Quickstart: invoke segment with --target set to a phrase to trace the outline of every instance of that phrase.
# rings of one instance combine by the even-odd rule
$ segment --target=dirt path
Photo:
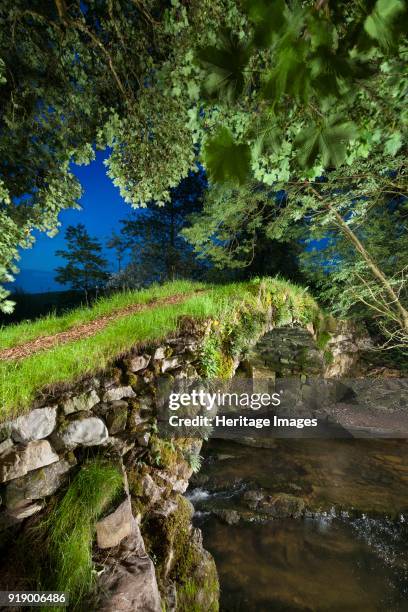
[[[181,303],[191,297],[192,293],[175,295],[160,299],[154,299],[144,304],[134,304],[121,309],[118,309],[107,315],[102,316],[92,321],[81,324],[66,331],[57,333],[52,335],[41,336],[33,340],[17,346],[6,349],[0,350],[0,360],[16,360],[28,357],[38,352],[48,350],[56,346],[91,336],[103,329],[112,321],[122,318],[135,313],[153,309],[159,306]]]

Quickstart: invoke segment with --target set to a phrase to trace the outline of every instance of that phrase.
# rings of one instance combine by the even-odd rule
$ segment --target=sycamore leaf
[[[249,145],[245,144],[240,144],[236,143],[230,131],[226,127],[221,127],[215,136],[206,142],[203,152],[204,163],[208,171],[212,181],[218,183],[234,183],[243,184],[247,178],[250,168],[251,157]]]
[[[245,76],[244,72],[250,57],[250,46],[245,42],[239,41],[237,37],[230,33],[225,32],[220,35],[219,45],[215,46],[208,46],[199,50],[197,56],[200,63],[206,71],[206,76],[203,83],[203,93],[210,97],[218,97],[229,102],[234,102],[240,95],[243,91],[245,86]]]
[[[323,48],[327,50],[332,50],[337,48],[338,40],[338,35],[335,26],[325,19],[321,19],[311,15],[308,20],[308,32],[310,36],[311,48],[313,52],[320,48]]]
[[[284,94],[292,95],[297,99],[307,99],[310,85],[310,71],[305,60],[305,54],[306,50],[304,44],[299,43],[282,49],[278,56],[277,62],[275,66],[264,83],[262,89],[263,96],[267,99],[273,101],[279,101]]]
[[[271,46],[275,35],[285,24],[285,11],[286,5],[284,0],[245,0],[244,5],[250,20],[254,25],[254,41],[257,46],[261,48]]]
[[[392,47],[395,43],[394,30],[394,26],[398,25],[397,21],[405,10],[406,6],[404,0],[377,0],[374,10],[366,19],[364,23],[364,29],[371,38],[378,41],[380,45],[387,48]]]
[[[305,168],[311,168],[314,164],[320,154],[324,167],[332,166],[337,167],[343,163],[346,157],[348,144],[357,134],[356,126],[351,122],[343,120],[341,117],[335,116],[325,121],[321,124],[314,124],[303,130],[295,140],[295,145],[298,149],[298,160],[301,166]]]

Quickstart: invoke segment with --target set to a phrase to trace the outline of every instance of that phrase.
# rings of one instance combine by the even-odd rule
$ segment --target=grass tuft
[[[118,468],[99,459],[95,459],[84,464],[71,483],[65,495],[41,526],[46,529],[49,557],[50,575],[46,580],[46,586],[51,590],[68,592],[70,597],[70,605],[71,609],[88,593],[92,585],[93,576],[92,569],[92,543],[96,521],[103,511],[119,493],[123,486],[122,476]]]

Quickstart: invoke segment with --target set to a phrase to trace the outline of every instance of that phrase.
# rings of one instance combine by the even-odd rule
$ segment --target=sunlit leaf
[[[395,44],[394,29],[395,25],[400,26],[397,22],[406,8],[406,3],[402,0],[377,0],[374,10],[366,19],[364,25],[364,29],[371,38],[376,40],[384,47],[390,47]]]
[[[402,145],[402,136],[400,132],[394,132],[386,142],[385,145],[384,149],[385,153],[394,156],[400,149]]]
[[[345,159],[349,142],[357,136],[357,130],[355,125],[351,121],[346,121],[340,117],[333,117],[319,124],[314,124],[303,130],[295,140],[295,145],[298,150],[298,160],[301,166],[305,168],[311,168],[320,155],[324,167],[332,166],[337,167],[343,163]]]

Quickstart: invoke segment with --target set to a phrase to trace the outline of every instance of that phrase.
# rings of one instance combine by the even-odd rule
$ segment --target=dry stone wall
[[[20,533],[33,522],[46,515],[50,502],[65,490],[73,476],[87,458],[97,455],[111,459],[119,465],[124,477],[124,497],[97,523],[94,559],[99,565],[102,578],[97,590],[97,601],[90,605],[100,610],[158,610],[214,610],[218,610],[218,581],[213,558],[203,549],[200,531],[192,527],[192,506],[183,495],[193,471],[191,458],[200,454],[201,440],[179,439],[170,443],[158,437],[156,423],[159,385],[171,386],[179,379],[200,377],[203,344],[211,329],[211,321],[199,324],[186,321],[179,334],[158,345],[148,345],[118,359],[109,370],[44,394],[28,413],[0,426],[0,532],[10,531]],[[268,347],[266,335],[265,355],[278,369],[291,371],[305,347],[314,360],[314,365],[319,372],[323,364],[322,355],[314,346],[311,332],[285,330],[279,334],[279,346]],[[272,327],[269,316],[264,325],[251,340],[252,344]],[[231,376],[241,359],[236,358],[229,366]],[[191,601],[192,581],[195,600]]]
[[[144,538],[163,539],[169,523],[181,521],[183,529],[190,534],[188,546],[195,551],[188,571],[192,578],[197,574],[197,590],[201,589],[202,609],[215,610],[218,605],[218,583],[214,563],[210,555],[203,549],[191,523],[192,507],[182,495],[187,488],[192,471],[188,457],[199,454],[201,443],[197,440],[182,440],[171,444],[160,439],[156,429],[156,399],[160,381],[170,385],[179,378],[199,376],[200,348],[207,329],[207,323],[182,332],[160,345],[151,345],[120,358],[109,370],[65,388],[56,389],[44,396],[30,412],[1,425],[0,452],[0,485],[1,489],[0,530],[21,533],[30,523],[46,514],[49,502],[65,490],[73,476],[87,458],[97,456],[105,457],[117,463],[123,471],[125,498],[96,524],[95,559],[103,551],[110,549],[110,556],[102,555],[103,579],[97,591],[98,603],[91,604],[102,610],[150,610],[160,612],[165,598],[171,598],[173,609],[187,609],[182,600],[177,604],[177,592],[183,584],[177,585],[179,556],[175,551],[176,542],[168,541],[162,552],[160,563],[155,567],[146,550]],[[155,521],[154,537],[142,526],[148,521]]]

